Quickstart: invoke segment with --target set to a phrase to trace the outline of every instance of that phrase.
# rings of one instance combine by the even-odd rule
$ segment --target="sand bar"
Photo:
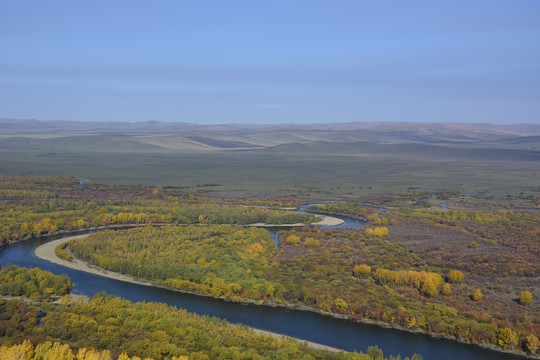
[[[314,226],[335,226],[343,224],[344,220],[334,217],[326,215],[321,215],[317,214],[317,216],[322,218],[320,221],[308,224]],[[253,223],[245,226],[266,227],[303,227],[307,225],[303,223],[285,224],[277,224],[257,223]]]
[[[318,222],[312,224],[312,225],[319,226],[335,226],[343,224],[345,221],[341,219],[334,217],[326,215],[316,215],[322,217],[322,220]]]
[[[337,348],[336,348],[304,340],[276,333],[255,328],[251,328],[255,333],[263,335],[269,335],[277,338],[281,338],[283,337],[297,341],[304,342],[306,342],[308,345],[310,347],[317,350],[327,351],[335,353],[343,351],[345,351]]]

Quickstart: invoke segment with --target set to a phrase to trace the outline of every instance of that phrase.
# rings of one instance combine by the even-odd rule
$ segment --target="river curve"
[[[101,291],[133,301],[161,302],[203,315],[219,317],[234,323],[239,323],[256,328],[302,339],[349,351],[365,351],[368,346],[376,345],[384,351],[385,356],[394,355],[410,356],[415,353],[421,354],[425,360],[451,360],[455,359],[496,360],[510,360],[527,359],[522,356],[498,352],[472,345],[446,339],[433,338],[423,334],[412,333],[370,324],[365,324],[307,311],[292,310],[284,308],[234,303],[208,297],[187,294],[161,288],[144,286],[112,279],[68,268],[37,258],[33,253],[35,248],[47,242],[69,236],[88,233],[92,231],[83,231],[78,233],[62,234],[32,239],[14,244],[0,251],[0,266],[10,263],[19,266],[30,268],[38,267],[56,274],[67,274],[75,285],[72,290],[78,294],[92,296]],[[364,224],[362,220],[339,216],[346,221],[336,227],[356,227]]]

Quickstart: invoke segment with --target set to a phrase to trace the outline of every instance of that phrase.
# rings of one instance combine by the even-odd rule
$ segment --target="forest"
[[[390,240],[388,227],[367,228],[360,232],[356,230],[306,228],[280,232],[278,250],[265,230],[217,226],[204,228],[191,226],[187,227],[143,228],[95,233],[84,239],[72,240],[66,248],[74,256],[99,267],[149,280],[162,286],[235,301],[249,301],[287,306],[307,306],[316,311],[343,315],[356,320],[386,323],[409,329],[465,340],[469,342],[490,344],[507,349],[535,349],[539,327],[535,305],[519,303],[505,304],[492,297],[490,289],[472,288],[478,284],[474,272],[462,271],[437,262],[424,254]]]
[[[35,236],[93,228],[103,228],[87,237],[66,243],[56,249],[56,254],[65,260],[80,259],[102,268],[151,281],[158,286],[233,301],[307,309],[363,322],[380,324],[528,354],[538,354],[540,330],[538,277],[540,273],[540,218],[534,209],[498,205],[480,210],[428,209],[418,195],[393,194],[378,200],[387,207],[367,207],[360,201],[347,201],[311,206],[309,210],[366,219],[367,225],[357,228],[320,228],[308,225],[318,220],[316,215],[291,212],[279,209],[300,203],[298,199],[284,198],[251,200],[230,198],[219,199],[206,197],[205,185],[165,187],[95,184],[70,177],[30,176],[0,176],[0,188],[4,190],[0,204],[0,237],[3,246]],[[35,269],[26,272],[9,265],[2,272],[1,293],[5,296],[19,296],[48,305],[51,297],[66,295],[70,280]],[[57,336],[30,341],[33,347],[44,341],[59,341],[57,347],[68,346],[74,351],[87,347],[111,351],[115,357],[122,353],[100,345],[98,340],[90,343]],[[309,226],[285,228],[279,232],[277,247],[266,229],[240,226],[258,222],[279,224],[304,223]],[[25,337],[2,336],[6,344],[21,346]],[[127,352],[128,356],[157,356],[148,354]],[[168,357],[185,355],[171,352]]]
[[[157,284],[216,297],[224,297],[233,301],[269,299],[283,301],[284,288],[277,282],[269,281],[264,276],[271,268],[270,259],[274,258],[277,251],[274,243],[265,229],[236,227],[237,226],[200,226],[177,227],[149,227],[115,231],[110,230],[97,233],[79,241],[71,241],[66,248],[75,257],[109,270],[153,281]]]
[[[65,288],[70,286],[70,280],[65,276],[56,276],[38,269],[27,270],[10,265],[0,271],[0,276],[5,287],[0,288],[0,295],[12,295],[11,288],[27,283],[56,282],[62,286],[42,289],[43,298],[28,302],[21,299],[0,299],[0,360],[22,359],[49,360],[112,360],[169,359],[173,360],[204,359],[323,359],[361,360],[383,359],[381,351],[375,347],[368,349],[366,354],[341,352],[337,353],[315,350],[303,343],[290,339],[258,334],[246,327],[232,324],[216,318],[202,317],[180,309],[157,303],[135,303],[101,293],[89,299],[81,297],[73,298],[65,294]],[[416,354],[409,360],[422,360]],[[50,296],[57,297],[57,301],[52,302]],[[401,360],[390,356],[389,360]],[[18,295],[27,295],[26,291]]]
[[[168,196],[163,190],[144,186],[119,186],[111,187],[99,185],[79,185],[79,181],[70,177],[12,176],[0,176],[0,197],[4,195],[0,205],[2,216],[0,224],[0,248],[6,245],[32,236],[91,228],[117,226],[139,226],[149,224],[230,224],[245,225],[259,223],[278,224],[310,223],[318,220],[315,216],[301,213],[297,213],[264,207],[265,201],[258,201],[256,206],[246,206],[245,201],[241,204],[200,200],[191,193],[192,200]],[[270,203],[280,205],[279,201]]]
[[[9,296],[21,296],[29,299],[35,301],[51,300],[55,296],[62,296],[67,294],[72,286],[69,278],[65,275],[54,275],[48,271],[44,271],[38,268],[30,269],[26,269],[9,264],[0,270],[0,295]]]

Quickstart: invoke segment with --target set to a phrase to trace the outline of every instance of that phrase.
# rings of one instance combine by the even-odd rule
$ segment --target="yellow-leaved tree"
[[[354,266],[353,270],[353,274],[356,276],[361,277],[367,277],[371,272],[371,267],[367,265],[363,264],[359,265]]]
[[[446,283],[443,287],[442,291],[441,292],[442,294],[446,296],[451,294],[452,292],[451,285],[448,283]]]
[[[530,353],[535,354],[539,347],[540,346],[540,342],[538,338],[533,334],[531,334],[527,336],[525,341],[525,345],[527,349]]]
[[[520,294],[520,303],[523,305],[528,305],[532,303],[532,296],[531,292],[527,291],[522,291]]]
[[[457,270],[450,270],[448,274],[448,281],[452,283],[461,283],[464,279],[464,275],[461,271]]]
[[[483,297],[483,293],[482,292],[479,288],[475,290],[472,295],[472,300],[476,301],[480,301]]]
[[[297,245],[301,243],[301,238],[299,236],[295,235],[289,235],[285,240],[286,243],[290,244]]]

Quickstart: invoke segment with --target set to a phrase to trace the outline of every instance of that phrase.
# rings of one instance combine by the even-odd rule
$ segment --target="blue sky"
[[[312,0],[282,1],[150,1],[130,0],[54,1],[0,0],[0,117],[90,121],[181,121],[203,123],[321,123],[357,121],[540,123],[540,0],[413,1],[320,1]]]

